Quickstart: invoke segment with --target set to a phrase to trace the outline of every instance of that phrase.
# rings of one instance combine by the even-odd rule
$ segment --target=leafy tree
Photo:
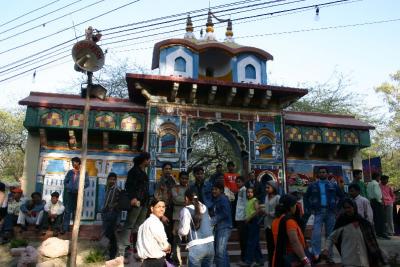
[[[203,166],[205,170],[206,177],[210,177],[215,171],[216,165],[220,163],[225,167],[226,163],[230,161],[233,161],[237,167],[240,166],[240,160],[234,149],[228,140],[220,134],[216,132],[210,131],[202,131],[192,142],[192,150],[189,156],[188,169],[189,173],[195,166]]]
[[[112,97],[124,98],[128,98],[128,90],[126,80],[125,78],[127,73],[149,73],[150,70],[131,62],[126,58],[122,60],[118,59],[110,64],[106,64],[102,69],[94,73],[93,78],[93,82],[102,86],[107,89],[107,96]],[[74,81],[71,87],[74,93],[80,93],[80,88],[80,84],[88,82],[87,81],[86,75],[82,75],[78,80]],[[76,88],[79,88],[78,92]]]
[[[3,179],[17,179],[22,176],[24,163],[25,145],[26,144],[27,132],[24,127],[23,123],[25,112],[20,111],[10,112],[4,110],[0,110],[0,177]]]
[[[391,82],[385,82],[375,88],[376,92],[382,95],[385,101],[388,105],[389,111],[390,112],[389,117],[381,120],[381,124],[377,128],[376,132],[373,136],[373,142],[372,146],[364,151],[364,156],[381,156],[383,172],[391,177],[390,182],[398,189],[400,189],[400,71],[398,71],[394,74],[390,75]]]

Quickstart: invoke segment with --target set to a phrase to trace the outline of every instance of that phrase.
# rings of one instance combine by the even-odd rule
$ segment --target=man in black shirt
[[[150,154],[146,152],[143,152],[134,158],[134,166],[129,171],[125,185],[125,189],[131,200],[131,209],[128,211],[127,218],[122,231],[119,242],[120,252],[123,248],[127,253],[131,248],[130,236],[133,232],[136,236],[139,226],[145,221],[149,199],[149,179],[145,171],[150,162]],[[136,243],[136,238],[134,237],[132,242]],[[130,256],[126,253],[127,256]]]

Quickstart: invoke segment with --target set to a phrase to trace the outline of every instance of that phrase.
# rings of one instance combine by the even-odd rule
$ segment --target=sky
[[[342,73],[350,79],[351,83],[346,89],[356,94],[360,100],[370,106],[383,106],[382,96],[375,94],[374,87],[389,80],[389,75],[400,69],[400,0],[356,0],[325,6],[321,5],[334,0],[294,0],[266,1],[248,0],[243,4],[211,10],[221,12],[216,14],[223,19],[232,18],[235,41],[240,44],[257,47],[273,54],[274,60],[267,63],[268,83],[305,88],[316,82],[323,83],[330,79],[334,72]],[[157,25],[150,27],[142,27],[149,24],[140,24],[132,27],[142,26],[139,33],[134,34],[126,28],[117,28],[122,32],[111,36],[109,28],[177,14],[191,12],[191,16],[204,15],[193,19],[195,28],[194,33],[198,39],[200,28],[205,29],[206,11],[198,13],[192,11],[197,10],[240,1],[208,0],[61,0],[15,0],[3,5],[0,20],[0,108],[11,110],[18,108],[18,101],[29,95],[29,91],[68,93],[79,90],[79,85],[75,82],[84,75],[74,71],[72,56],[68,56],[77,36],[81,36],[89,25],[102,31],[104,37],[98,44],[107,51],[106,64],[115,65],[127,58],[132,67],[136,65],[150,70],[152,57],[152,48],[156,42],[170,38],[183,38],[184,31],[165,33],[165,32],[185,27],[185,20],[162,24],[165,20],[159,19],[152,23]],[[235,7],[264,3],[257,10],[239,13],[246,9],[226,10]],[[215,26],[217,38],[221,41],[225,38],[225,24],[219,24]],[[42,51],[36,59],[22,69],[24,61],[20,60]],[[64,55],[67,57],[42,67],[37,67]],[[1,81],[24,71],[28,72],[8,80]],[[306,6],[311,8],[288,12],[289,10]],[[315,16],[315,5],[319,5],[319,17]],[[256,18],[237,20],[241,18],[258,14]],[[187,15],[182,15],[168,20],[182,18]],[[123,43],[122,39],[133,39]],[[66,41],[72,42],[57,46]],[[274,11],[275,15],[266,15]],[[47,37],[39,41],[34,41],[43,37]],[[64,53],[56,57],[55,53]]]

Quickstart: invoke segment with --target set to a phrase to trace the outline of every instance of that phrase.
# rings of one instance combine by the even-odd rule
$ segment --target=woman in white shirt
[[[142,267],[164,267],[166,263],[165,255],[171,251],[171,247],[167,240],[167,236],[165,232],[163,224],[160,219],[164,216],[165,210],[165,202],[161,200],[155,199],[151,201],[150,206],[151,214],[139,228],[136,247],[137,249],[138,255],[143,261]]]
[[[214,242],[213,229],[211,225],[211,220],[205,205],[199,202],[197,194],[192,190],[188,189],[185,193],[185,200],[186,206],[180,211],[180,221],[178,233],[181,237],[186,236],[188,242],[186,247],[189,251],[188,260],[188,267],[208,267],[213,265],[214,253]]]

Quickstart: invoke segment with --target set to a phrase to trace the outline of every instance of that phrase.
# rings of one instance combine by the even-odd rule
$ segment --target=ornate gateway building
[[[129,99],[108,98],[104,100],[92,99],[89,123],[88,159],[87,166],[91,184],[85,191],[83,220],[95,220],[104,200],[104,190],[107,174],[112,171],[118,174],[121,187],[132,164],[132,158],[141,151],[151,152],[152,161],[149,170],[150,180],[155,181],[164,162],[172,162],[176,172],[187,168],[194,147],[194,140],[204,131],[216,132],[224,137],[230,144],[237,158],[238,171],[245,175],[253,168],[261,181],[274,179],[290,191],[303,191],[317,166],[327,166],[332,176],[340,183],[349,183],[352,179],[351,172],[353,168],[361,169],[360,149],[370,146],[369,130],[373,127],[350,116],[283,111],[308,92],[304,89],[269,85],[267,74],[268,62],[274,59],[271,54],[258,48],[238,45],[233,39],[232,26],[229,20],[224,42],[216,41],[210,12],[205,35],[199,39],[195,38],[190,17],[187,21],[187,31],[183,39],[168,39],[155,44],[153,54],[152,69],[159,68],[159,75],[126,74],[129,94]],[[54,190],[62,193],[64,175],[70,168],[70,158],[80,155],[84,101],[79,95],[72,95],[33,92],[19,103],[27,106],[25,125],[29,132],[25,174],[25,191],[30,192],[37,190],[47,196]]]

